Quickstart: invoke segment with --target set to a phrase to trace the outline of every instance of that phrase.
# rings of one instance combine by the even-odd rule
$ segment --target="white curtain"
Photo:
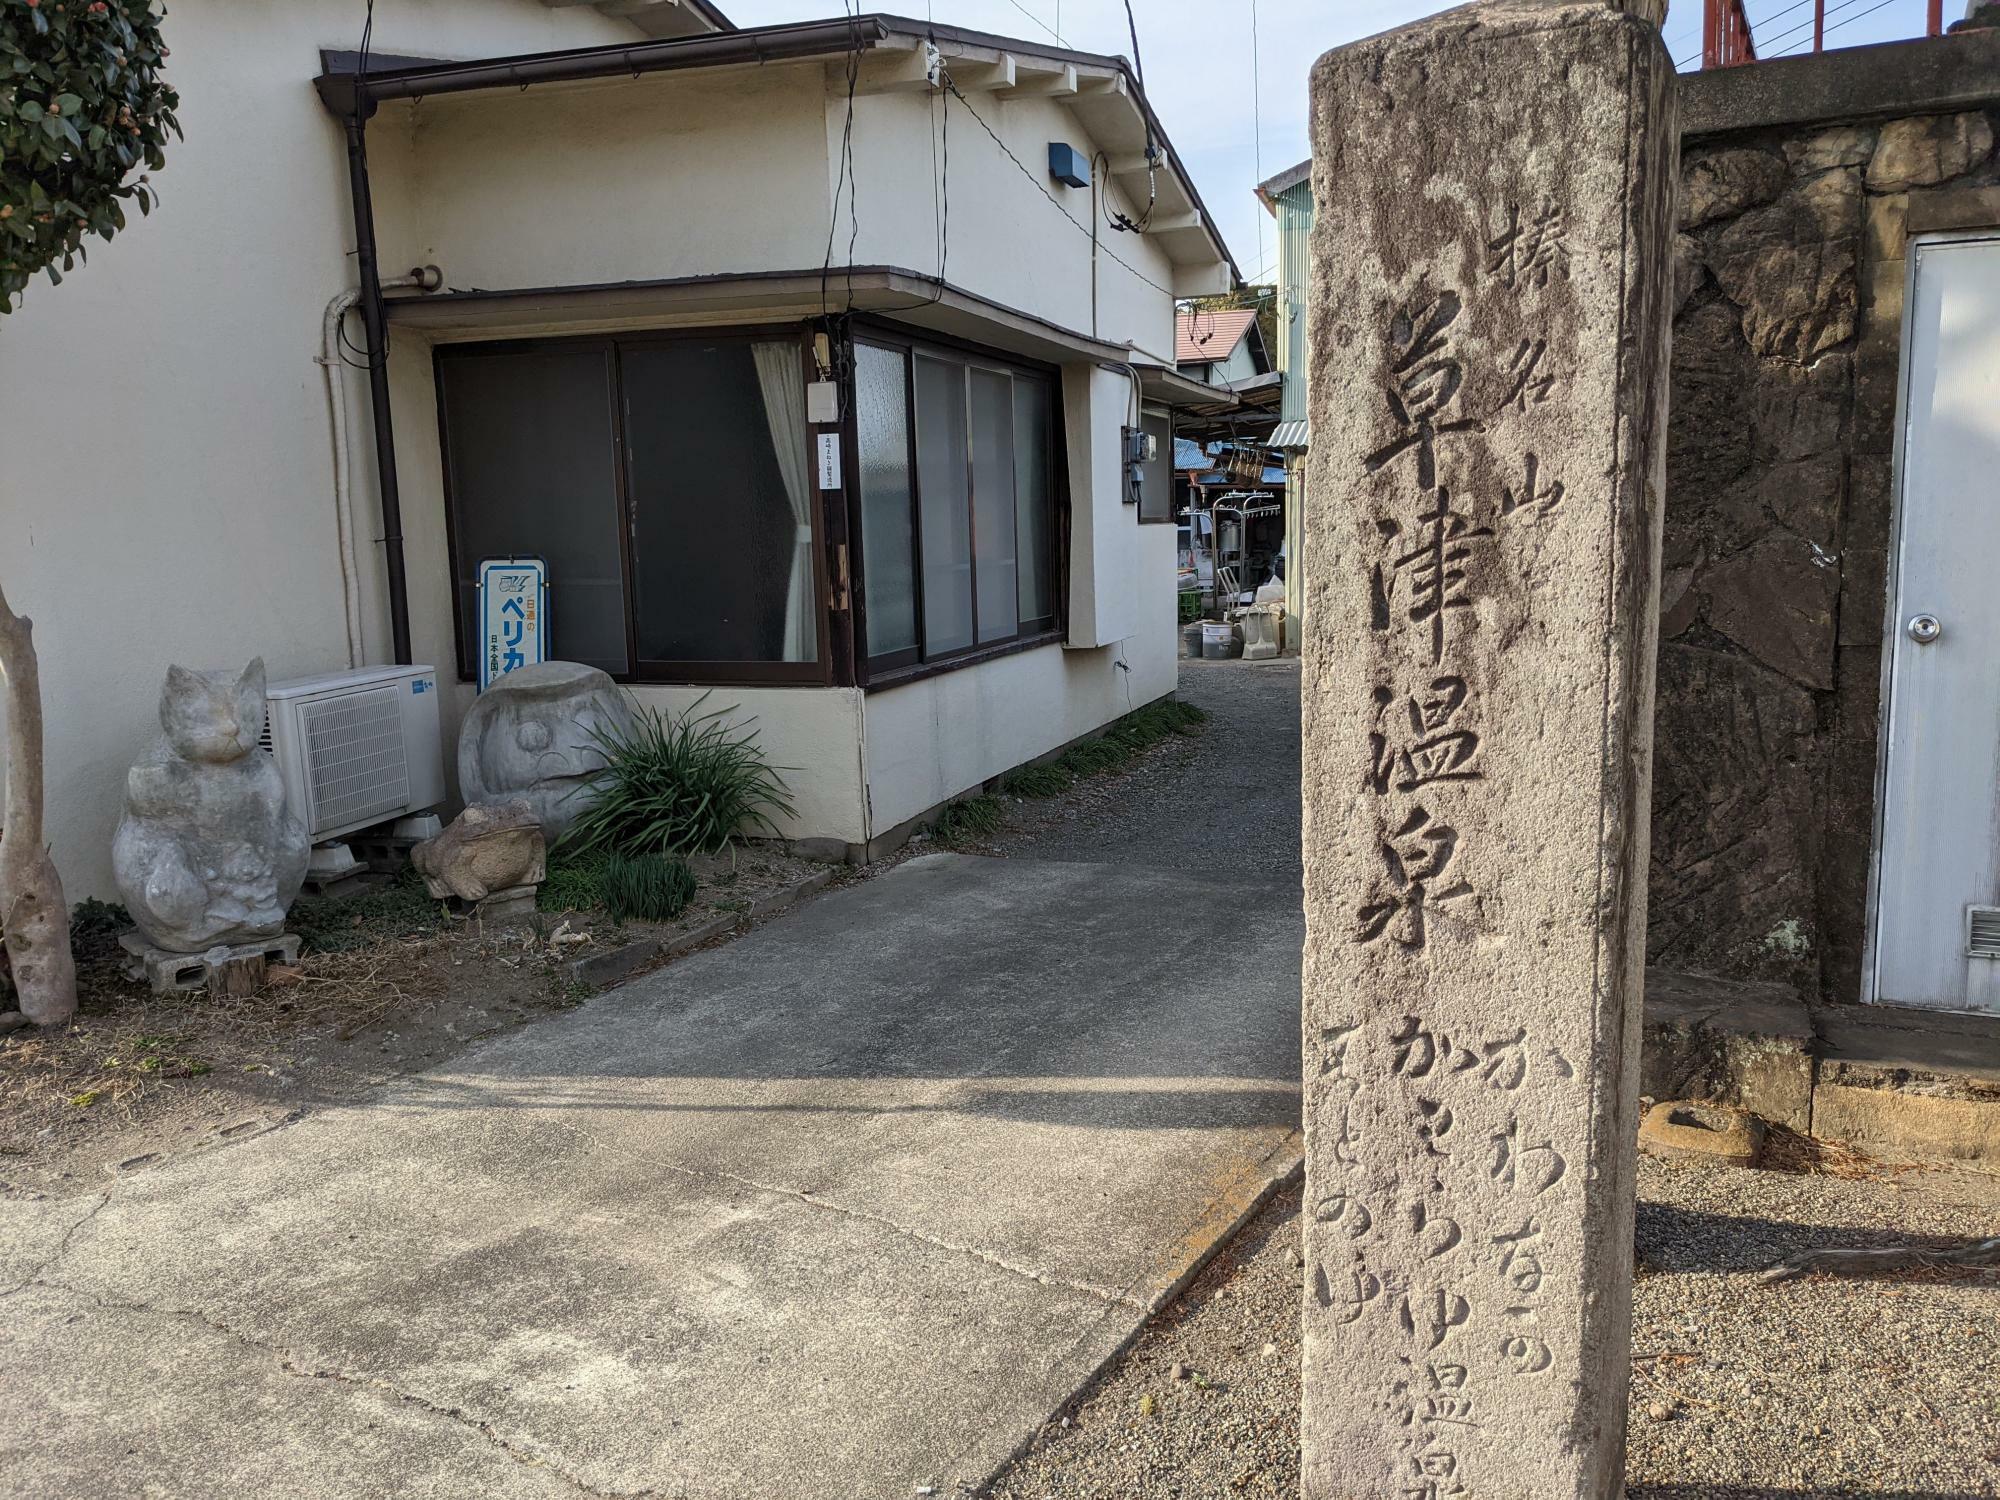
[[[795,524],[794,549],[786,616],[785,659],[789,661],[815,661],[817,648],[811,510],[814,491],[805,408],[804,368],[801,349],[794,342],[754,342],[752,351],[774,448]]]

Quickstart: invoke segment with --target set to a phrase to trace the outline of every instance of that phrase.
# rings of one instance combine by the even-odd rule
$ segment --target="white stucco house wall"
[[[447,747],[476,692],[467,585],[481,557],[528,552],[550,559],[553,653],[604,665],[641,701],[676,708],[702,696],[754,721],[799,804],[787,834],[854,855],[944,803],[1175,688],[1173,532],[1128,465],[1121,434],[1195,392],[1174,370],[1174,298],[1228,289],[1236,271],[1124,62],[874,15],[739,32],[705,3],[444,0],[378,9],[365,86],[356,88],[357,7],[328,0],[178,0],[167,24],[186,135],[157,179],[161,206],[55,289],[39,282],[0,328],[0,446],[7,454],[0,562],[11,601],[36,621],[47,707],[51,843],[74,896],[110,893],[108,850],[128,765],[149,737],[166,665],[224,668],[261,654],[274,680],[406,658],[438,668]],[[319,351],[328,299],[359,286],[370,231],[382,280],[436,266],[439,288],[385,292],[386,354],[370,360],[363,315],[348,315],[338,362],[347,422],[336,436]],[[1087,188],[1051,176],[1052,142],[1092,164]],[[811,421],[803,387],[830,381],[838,394],[832,422]],[[822,435],[839,438],[840,470],[822,490],[814,467]],[[401,543],[391,536],[378,457],[387,438]]]

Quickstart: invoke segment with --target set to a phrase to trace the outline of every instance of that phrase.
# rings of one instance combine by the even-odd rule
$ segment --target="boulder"
[[[1715,630],[1785,677],[1812,689],[1829,690],[1833,687],[1836,611],[1840,577],[1835,559],[1803,538],[1777,529],[1753,545],[1709,567],[1702,581],[1708,600],[1707,620]]]
[[[1673,251],[1674,309],[1676,316],[1683,310],[1703,281],[1703,252],[1700,242],[1691,235],[1680,234],[1675,237]]]
[[[1890,192],[1939,183],[1967,172],[1990,155],[1995,142],[1992,127],[1982,112],[1968,112],[1954,115],[1905,118],[1885,123],[1868,165],[1866,183],[1871,192]]]
[[[469,903],[481,901],[494,892],[539,884],[545,877],[546,847],[542,827],[529,800],[515,797],[504,802],[468,805],[438,837],[419,843],[412,852],[413,864],[424,877],[429,894],[438,899],[454,897]]]
[[[1743,147],[1703,153],[1688,160],[1683,167],[1680,212],[1683,231],[1736,215],[1776,198],[1791,179],[1786,163],[1767,152]]]
[[[548,844],[555,844],[592,799],[586,778],[606,765],[600,736],[629,734],[636,721],[625,697],[607,673],[579,662],[551,661],[515,670],[498,679],[479,697],[461,725],[458,748],[460,793],[468,805],[522,797],[531,806]]]
[[[1712,270],[1724,292],[1740,310],[1743,335],[1755,353],[1805,364],[1854,337],[1858,313],[1857,261],[1854,241],[1797,244],[1746,236],[1718,244]]]
[[[1741,311],[1744,337],[1756,353],[1806,363],[1854,336],[1858,306],[1857,245],[1863,222],[1860,170],[1848,167],[1819,173],[1767,206],[1745,213],[1714,234],[1709,246],[1709,262],[1723,290]]]
[[[1795,173],[1804,176],[1834,168],[1866,166],[1875,147],[1878,131],[1870,126],[1842,125],[1785,142],[1783,149],[1787,160]]]

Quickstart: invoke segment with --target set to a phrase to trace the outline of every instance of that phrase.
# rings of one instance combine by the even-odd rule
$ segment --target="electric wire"
[[[1018,0],[1007,0],[1015,9],[1032,21],[1042,30],[1046,32],[1067,49],[1070,45],[1056,28],[1043,21]],[[1058,0],[1057,21],[1060,25],[1060,6]]]
[[[383,347],[379,353],[356,343],[347,332],[345,315],[336,328],[336,354],[343,366],[354,369],[373,370],[386,367],[389,338],[386,321],[382,333]],[[356,75],[356,109],[360,108],[368,74],[372,40],[375,0],[366,0],[365,17],[359,45]],[[365,171],[366,148],[364,135],[360,148]]]
[[[860,56],[862,48],[856,0],[843,0],[843,8],[849,21],[852,44],[848,50],[846,69],[845,114],[835,188],[830,205],[829,228],[821,275],[821,320],[829,318],[829,282],[843,186],[846,190],[850,225],[847,267],[847,304],[852,307],[852,268],[858,225],[853,166],[852,137]]]
[[[1253,159],[1257,182],[1261,183],[1266,179],[1262,170],[1261,149],[1261,94],[1257,0],[1250,0],[1253,127]],[[1260,263],[1265,259],[1265,247],[1263,217],[1260,213],[1256,218],[1258,241],[1258,256]]]
[[[1079,233],[1089,237],[1094,232],[1075,218],[1067,208],[1015,154],[970,103],[946,74],[944,86],[950,96],[957,99],[967,112],[1014,166],[1047,198]],[[1104,255],[1118,264],[1143,283],[1170,297],[1174,296],[1171,289],[1159,283],[1105,246],[1101,246]]]
[[[1815,0],[1794,0],[1794,2],[1761,18],[1751,18],[1746,11],[1745,18],[1755,44],[1757,27],[1766,27],[1785,16],[1815,3]],[[1675,68],[1679,69],[1704,56],[1700,48],[1675,62]],[[1791,35],[1802,27],[1794,26],[1776,37],[1765,40],[1762,45],[1769,46],[1773,42]],[[1676,47],[1693,36],[1694,31],[1682,35],[1681,40],[1672,45]],[[1808,20],[1804,25],[1809,27],[1812,21]]]
[[[1808,45],[1817,17],[1809,18],[1763,40],[1762,46],[1775,49],[1776,44],[1803,33],[1807,34],[1805,39]],[[1826,10],[1825,16],[1829,18],[1851,8],[1862,0],[1842,0]],[[1787,48],[1778,48],[1767,53],[1766,57],[1775,57],[1793,49]]]
[[[1142,233],[1149,227],[1151,215],[1157,201],[1157,168],[1160,154],[1153,134],[1151,118],[1148,112],[1144,117],[1146,135],[1144,157],[1147,164],[1148,198],[1144,209],[1135,220],[1121,212],[1107,210],[1107,221],[1114,230]],[[1133,55],[1133,65],[1141,96],[1145,94],[1143,63],[1137,35],[1136,24],[1130,0],[1124,0]],[[1104,202],[1103,197],[1096,197],[1099,204]]]
[[[950,87],[949,74],[940,61],[937,81],[930,90],[927,106],[932,118],[930,130],[933,169],[932,176],[934,227],[937,236],[938,268],[932,297],[917,306],[933,305],[942,300],[946,288],[949,251],[949,106],[945,91]],[[942,100],[944,106],[940,114],[938,106]],[[940,166],[940,137],[942,148],[942,161]]]
[[[1878,0],[1875,4],[1844,19],[1826,26],[1824,34],[1828,35],[1896,2],[1896,0]],[[1811,38],[1809,34],[1799,41],[1767,55],[1773,57],[1793,54],[1811,45]],[[1801,31],[1810,31],[1811,21],[1789,29],[1772,40],[1774,43]],[[1844,4],[1832,7],[1825,13],[1828,19],[1850,8],[1860,0],[1845,0]]]

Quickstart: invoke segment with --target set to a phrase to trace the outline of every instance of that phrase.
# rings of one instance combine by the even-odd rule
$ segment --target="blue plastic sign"
[[[544,661],[548,654],[547,565],[541,558],[511,558],[482,560],[477,574],[478,614],[480,625],[478,685],[482,692],[506,672]]]

